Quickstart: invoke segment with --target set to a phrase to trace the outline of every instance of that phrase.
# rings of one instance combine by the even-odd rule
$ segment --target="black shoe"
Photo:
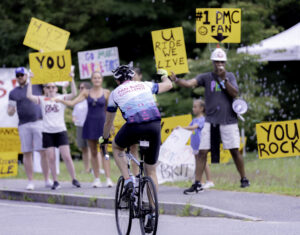
[[[61,187],[58,181],[54,181],[53,185],[52,185],[51,189],[54,190],[61,188]]]
[[[194,183],[191,187],[185,190],[184,189],[184,194],[188,194],[197,193],[200,191],[203,191],[202,185],[199,183]]]
[[[125,185],[123,195],[122,193],[121,198],[125,201],[129,201],[132,193],[134,189],[133,182],[129,182]]]
[[[241,184],[240,187],[243,188],[251,186],[250,185],[250,184],[249,180],[245,177],[244,177],[240,180]]]
[[[145,233],[149,233],[153,232],[155,220],[155,216],[150,214],[148,214],[147,216],[146,214],[145,220],[147,220],[146,223],[145,228],[144,226]]]
[[[72,181],[72,185],[78,188],[82,187],[81,186],[78,180],[74,179]]]

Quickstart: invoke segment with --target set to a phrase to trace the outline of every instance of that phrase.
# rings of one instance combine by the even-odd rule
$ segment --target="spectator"
[[[49,177],[49,172],[48,161],[45,155],[45,152],[42,146],[42,115],[40,107],[32,102],[26,97],[26,93],[28,88],[28,84],[27,80],[28,76],[27,71],[24,67],[18,67],[15,71],[17,81],[19,86],[13,89],[9,94],[9,104],[7,110],[8,115],[13,116],[17,110],[19,120],[18,129],[19,134],[21,143],[21,150],[23,153],[23,161],[25,170],[28,180],[27,190],[34,190],[33,175],[33,151],[39,151],[41,158],[41,166],[45,181],[45,187],[51,187],[52,183]],[[33,88],[33,93],[36,95],[42,95],[42,85],[34,85]]]
[[[27,91],[27,98],[35,103],[40,105],[42,109],[43,121],[43,147],[46,148],[46,154],[49,160],[50,168],[54,182],[51,188],[53,190],[59,189],[60,185],[57,179],[56,169],[56,165],[55,148],[59,148],[60,153],[66,165],[68,171],[72,179],[72,185],[76,187],[80,187],[80,183],[76,179],[75,170],[72,158],[71,157],[70,150],[64,116],[65,105],[55,102],[54,98],[59,98],[67,100],[71,99],[76,95],[77,91],[73,78],[72,80],[71,87],[72,93],[63,95],[57,94],[57,87],[55,83],[49,83],[45,85],[46,93],[45,91],[46,96],[36,96],[32,94],[31,84],[29,84]]]
[[[225,70],[225,64],[227,60],[226,53],[221,48],[217,48],[211,53],[211,58],[214,68],[213,72],[201,74],[190,80],[178,79],[174,73],[172,73],[171,78],[179,86],[191,88],[199,86],[205,86],[206,114],[206,120],[201,135],[201,140],[199,150],[200,163],[199,172],[200,177],[190,190],[198,191],[202,189],[201,178],[206,165],[207,158],[207,154],[210,150],[215,151],[219,151],[219,136],[221,135],[224,149],[229,149],[241,178],[241,187],[248,187],[250,184],[245,175],[244,164],[243,159],[239,151],[240,144],[240,140],[237,116],[232,109],[232,105],[233,99],[237,97],[238,93],[238,86],[234,74]]]
[[[103,79],[102,75],[98,70],[92,73],[91,81],[93,85],[90,90],[83,90],[73,101],[68,101],[60,99],[56,99],[57,102],[60,102],[70,106],[73,106],[78,103],[86,99],[88,104],[88,110],[87,114],[86,119],[83,126],[83,132],[82,137],[88,140],[88,145],[91,151],[91,155],[92,165],[94,176],[94,181],[91,187],[97,188],[102,186],[101,181],[99,175],[100,164],[98,156],[98,141],[99,137],[103,135],[103,128],[105,120],[105,111],[110,91],[102,87]],[[112,187],[113,184],[110,178],[110,161],[104,159],[103,153],[102,156],[102,161],[106,176],[106,183],[108,187]]]

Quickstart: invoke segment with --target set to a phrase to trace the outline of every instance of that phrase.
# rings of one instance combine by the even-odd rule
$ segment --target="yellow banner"
[[[189,72],[185,45],[183,32],[182,27],[175,27],[177,28],[172,28],[161,30],[153,31],[151,32],[156,63],[156,69],[163,69],[167,70],[170,75],[172,70],[176,74],[188,73]]]
[[[225,163],[229,162],[229,161],[231,158],[231,154],[229,150],[225,150],[223,149],[223,145],[221,142],[220,147],[220,163]],[[239,150],[242,154],[243,149],[246,145],[247,138],[245,136],[245,142],[244,144],[241,137],[240,140],[240,146]],[[207,161],[210,165],[211,163],[211,152],[209,152],[207,156],[208,156]]]
[[[30,68],[34,75],[34,76],[31,80],[32,84],[43,84],[51,82],[66,81],[70,81],[72,80],[70,76],[72,62],[71,61],[71,53],[69,49],[64,51],[51,52],[43,53],[30,53],[29,58]]]
[[[7,177],[16,176],[18,172],[18,152],[0,152],[0,178]]]
[[[256,124],[257,141],[259,158],[261,159],[265,159],[283,157],[297,156],[300,155],[300,144],[299,137],[300,123],[300,119],[298,120],[287,121],[273,122],[269,122]]]
[[[240,43],[241,39],[241,9],[233,8],[196,8],[196,42],[199,43]]]
[[[65,50],[67,42],[69,38],[70,34],[71,33],[67,31],[55,26],[40,20],[33,17],[32,17],[26,34],[24,39],[23,44],[34,49],[39,50],[43,50],[44,52],[57,51],[61,51]]]
[[[21,151],[21,145],[17,128],[0,128],[0,152],[16,152],[20,153]]]

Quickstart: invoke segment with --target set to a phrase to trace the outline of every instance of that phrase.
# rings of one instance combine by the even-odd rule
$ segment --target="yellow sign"
[[[154,31],[151,32],[156,63],[156,69],[163,69],[167,70],[170,75],[172,70],[176,74],[188,73],[189,72],[185,45],[183,32],[182,27],[178,27],[174,28],[167,29]]]
[[[0,153],[3,152],[21,152],[21,145],[17,128],[0,128]]]
[[[34,75],[34,76],[31,80],[32,84],[43,84],[51,82],[64,81],[71,81],[70,75],[72,62],[71,61],[71,53],[69,49],[64,51],[53,52],[41,53],[30,53],[29,58],[30,68]]]
[[[241,9],[233,8],[196,8],[196,42],[199,43],[240,43],[241,39]]]
[[[18,152],[0,152],[0,178],[5,177],[16,176],[18,172]]]
[[[187,126],[191,123],[192,119],[191,113],[187,115],[181,115],[172,117],[162,118],[161,123],[161,142],[163,143],[171,133],[175,127],[176,128],[177,126],[181,126],[183,127]]]
[[[300,119],[296,120],[288,121],[273,122],[269,122],[256,124],[257,141],[259,158],[261,159],[265,159],[283,157],[297,156],[300,155],[300,144],[299,137],[300,123]]]
[[[223,145],[221,142],[220,147],[220,163],[225,163],[229,162],[229,161],[231,158],[231,154],[229,150],[225,150],[223,149]],[[246,142],[247,138],[245,138],[245,142],[244,144],[241,137],[240,139],[240,146],[239,151],[242,152],[244,147],[246,146]],[[207,156],[208,156],[207,161],[210,165],[211,161],[211,152],[209,152]]]
[[[57,51],[61,51],[65,50],[66,45],[70,35],[70,32],[67,31],[45,22],[40,20],[33,17],[32,17],[26,34],[24,39],[23,44],[34,49],[39,50],[43,50],[44,52]]]

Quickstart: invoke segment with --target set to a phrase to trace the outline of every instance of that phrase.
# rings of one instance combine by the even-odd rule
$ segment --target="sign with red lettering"
[[[262,159],[285,157],[296,156],[300,155],[300,145],[299,136],[300,124],[300,120],[294,120],[290,121],[270,122],[256,124],[257,140],[259,158]]]

